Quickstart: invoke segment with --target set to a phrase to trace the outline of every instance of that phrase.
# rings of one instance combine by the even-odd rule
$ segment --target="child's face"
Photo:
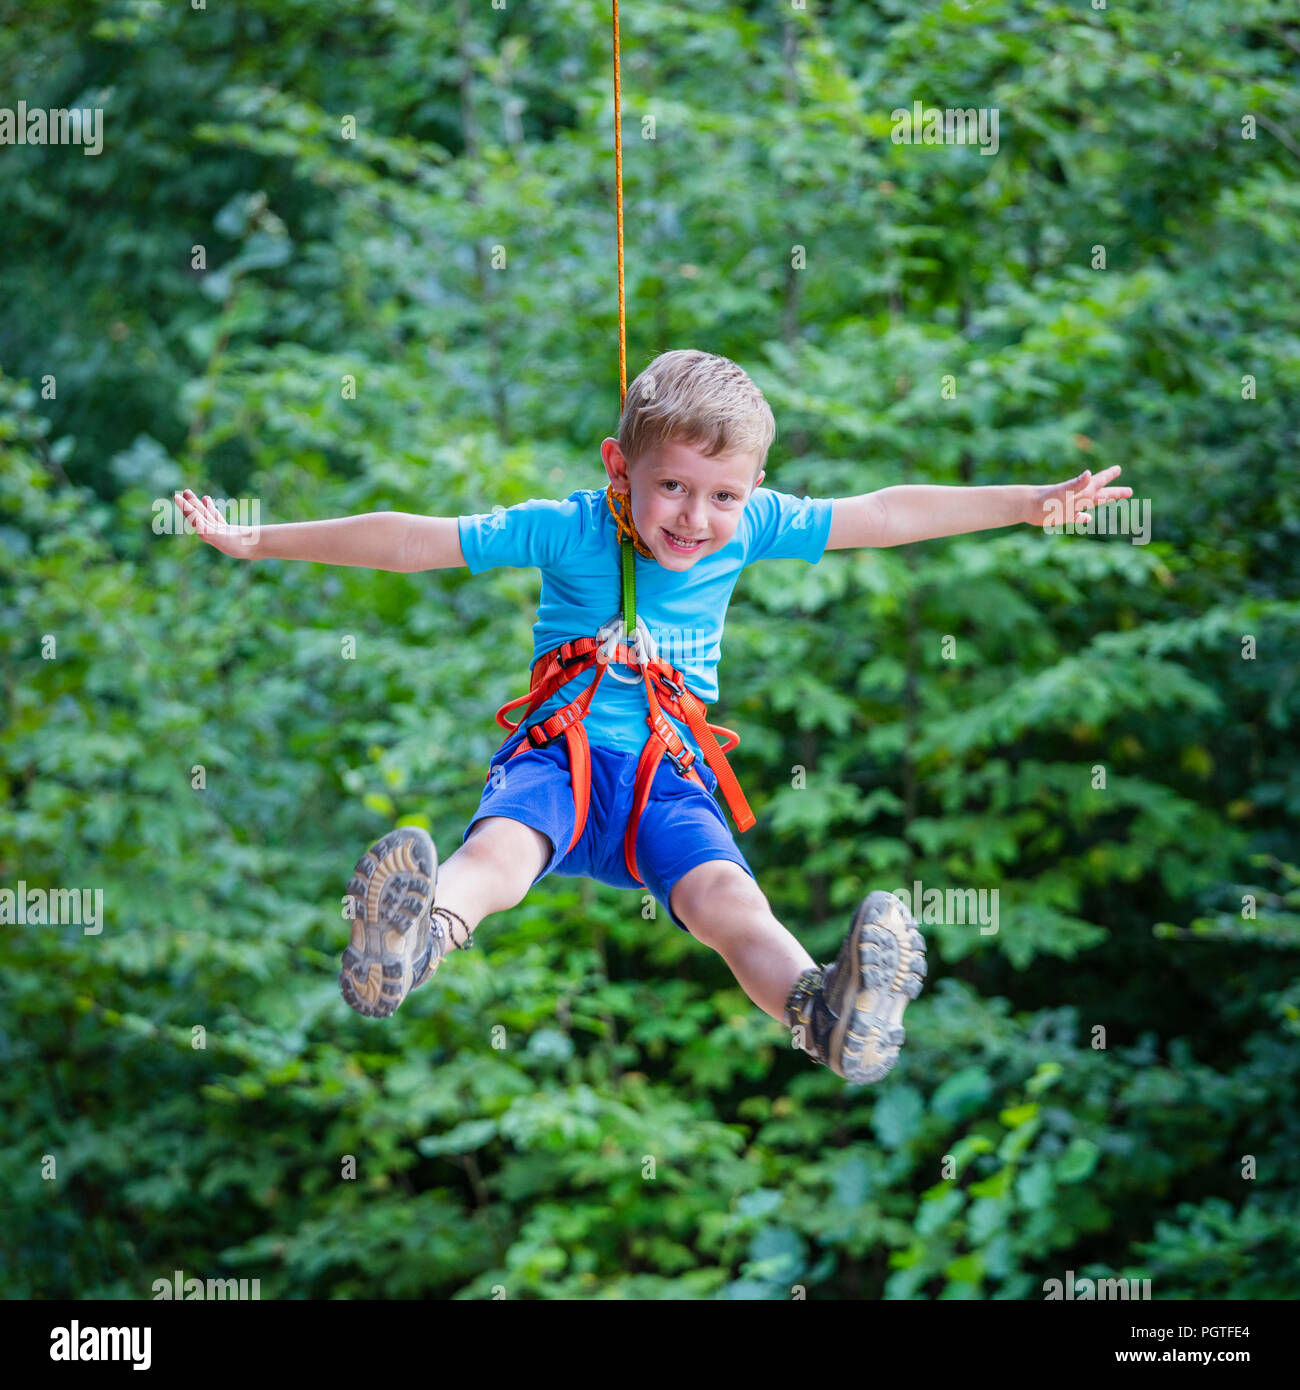
[[[708,459],[687,445],[671,442],[662,446],[657,453],[644,456],[630,471],[616,440],[607,437],[601,448],[608,476],[618,492],[631,492],[632,515],[640,536],[663,567],[685,572],[703,556],[721,549],[732,539],[752,489],[762,483],[763,473],[754,474],[756,459],[751,453]],[[688,549],[677,545],[674,538],[703,542]]]

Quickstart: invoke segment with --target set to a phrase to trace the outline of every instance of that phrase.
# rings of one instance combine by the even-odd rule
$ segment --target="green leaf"
[[[1065,1152],[1055,1161],[1054,1170],[1057,1180],[1064,1183],[1072,1183],[1077,1182],[1091,1175],[1095,1168],[1100,1154],[1098,1146],[1091,1141],[1081,1137],[1077,1137],[1070,1142]]]
[[[442,1135],[424,1137],[417,1142],[418,1150],[427,1156],[467,1153],[479,1149],[496,1137],[498,1130],[496,1121],[481,1119],[464,1121]]]
[[[919,1129],[925,1110],[924,1101],[919,1091],[909,1085],[894,1085],[877,1100],[872,1112],[872,1124],[880,1143],[887,1149],[900,1149]]]
[[[950,1121],[958,1121],[979,1110],[992,1094],[993,1084],[988,1072],[983,1067],[969,1066],[953,1074],[938,1087],[931,1098],[931,1109],[937,1114]]]

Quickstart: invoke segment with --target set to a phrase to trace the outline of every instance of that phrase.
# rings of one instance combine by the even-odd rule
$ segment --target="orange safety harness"
[[[529,728],[510,757],[566,739],[575,805],[575,825],[569,851],[583,834],[589,810],[591,778],[590,750],[583,722],[606,670],[622,682],[644,681],[649,711],[647,721],[650,732],[638,763],[632,808],[624,838],[625,863],[633,879],[640,883],[635,851],[638,828],[660,762],[666,753],[680,775],[708,790],[695,767],[695,751],[687,747],[665,714],[685,723],[691,730],[726,800],[739,833],[756,822],[725,756],[741,741],[735,732],[707,721],[707,706],[686,687],[681,672],[659,657],[652,636],[635,611],[635,552],[652,559],[653,554],[640,537],[631,514],[630,500],[620,509],[612,484],[605,495],[618,529],[622,570],[622,612],[601,627],[596,636],[571,640],[539,657],[533,665],[529,693],[502,706],[496,713],[497,724],[513,733],[561,686],[596,666],[596,677],[575,700]],[[613,34],[619,329],[621,408],[626,401],[626,360],[618,0],[613,1]],[[622,676],[614,668],[622,664],[639,670],[640,676]],[[529,708],[512,724],[507,714],[525,703]],[[715,735],[723,734],[730,741],[720,746]]]

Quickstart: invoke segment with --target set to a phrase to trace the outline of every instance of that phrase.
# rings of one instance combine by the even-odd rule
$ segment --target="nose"
[[[705,534],[707,530],[708,514],[707,501],[700,499],[683,509],[681,523],[682,533],[689,536],[697,536]]]

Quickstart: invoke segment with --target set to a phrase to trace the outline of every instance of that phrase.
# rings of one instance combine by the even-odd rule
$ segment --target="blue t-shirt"
[[[604,488],[576,490],[563,501],[535,499],[489,513],[458,517],[459,535],[465,561],[472,575],[496,567],[539,567],[542,579],[531,669],[541,655],[572,639],[596,636],[600,627],[621,613],[621,564],[616,523],[609,510]],[[686,686],[708,706],[718,697],[717,667],[727,606],[742,568],[761,559],[796,558],[816,564],[824,554],[831,523],[832,499],[800,498],[759,486],[751,492],[731,541],[682,572],[667,569],[654,560],[634,555],[636,612],[645,621],[663,659],[682,672]],[[605,673],[584,723],[589,741],[619,750],[639,753],[649,735],[646,687],[638,672],[636,685],[619,683],[613,672],[629,677],[636,668],[614,663]],[[526,722],[530,727],[573,700],[596,678],[594,667],[564,684]],[[702,758],[702,751],[687,726],[667,715],[683,741]]]

